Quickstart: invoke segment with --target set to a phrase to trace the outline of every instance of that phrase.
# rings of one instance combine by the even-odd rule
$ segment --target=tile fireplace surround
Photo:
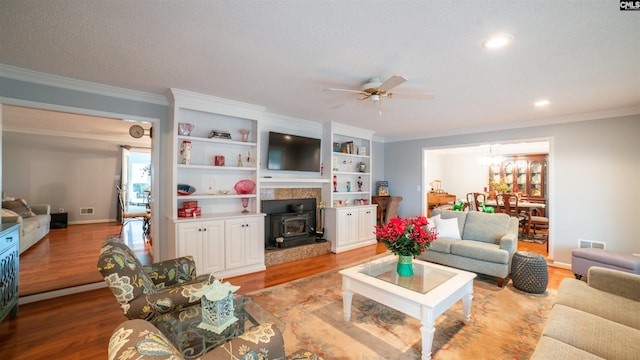
[[[302,259],[310,257],[330,253],[331,242],[326,242],[318,243],[290,248],[284,249],[265,250],[265,266],[270,266]],[[301,199],[315,198],[318,205],[321,200],[321,188],[262,188],[260,194],[260,200],[278,200]],[[316,223],[320,225],[320,215],[318,211],[317,216]]]

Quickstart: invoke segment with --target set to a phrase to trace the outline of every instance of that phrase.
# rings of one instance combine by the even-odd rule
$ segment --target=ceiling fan
[[[378,103],[380,115],[381,113],[381,103],[385,97],[389,99],[396,97],[423,100],[433,99],[434,95],[430,93],[414,92],[391,92],[392,89],[402,84],[408,80],[406,77],[394,75],[383,82],[378,77],[371,78],[363,85],[361,90],[357,90],[336,88],[327,88],[326,91],[338,91],[356,93],[362,95],[362,97],[356,100],[364,100],[368,99]]]

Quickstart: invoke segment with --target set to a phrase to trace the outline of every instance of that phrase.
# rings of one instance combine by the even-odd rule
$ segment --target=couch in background
[[[562,280],[553,307],[535,351],[531,359],[537,360],[542,359],[584,360],[589,359],[638,359],[640,352],[640,275],[601,267],[594,266],[589,269],[587,282],[570,278]]]
[[[473,272],[498,277],[498,285],[505,286],[509,280],[512,258],[517,249],[518,241],[518,220],[505,214],[494,214],[475,211],[457,211],[433,209],[429,226],[435,225],[439,234],[437,240],[432,243],[430,249],[418,257],[419,259]]]
[[[50,213],[50,204],[36,205],[27,205],[26,201],[19,199],[13,200],[3,200],[2,207],[2,223],[21,223],[20,238],[20,254],[21,254],[39,241],[49,233],[51,220]]]

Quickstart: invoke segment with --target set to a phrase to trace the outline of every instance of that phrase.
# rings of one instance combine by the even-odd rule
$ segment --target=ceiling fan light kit
[[[382,112],[380,105],[384,98],[392,99],[394,94],[401,94],[409,98],[421,99],[424,100],[433,98],[433,94],[413,92],[399,93],[395,93],[389,92],[394,88],[402,84],[408,80],[406,77],[394,75],[383,82],[378,78],[374,77],[370,78],[362,85],[361,90],[357,90],[336,88],[323,89],[329,91],[339,91],[356,93],[363,96],[356,100],[364,100],[368,99],[374,102],[378,103],[380,115]]]

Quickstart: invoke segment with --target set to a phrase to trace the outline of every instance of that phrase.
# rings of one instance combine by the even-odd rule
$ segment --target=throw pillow
[[[13,211],[8,209],[2,208],[2,217],[9,216],[20,216],[17,213]]]
[[[445,219],[439,218],[435,219],[436,228],[438,233],[438,237],[454,239],[461,239],[458,223],[458,219],[456,218]]]
[[[3,200],[2,207],[15,212],[22,217],[25,218],[36,216],[32,211],[27,204],[25,200],[21,199],[16,199],[14,200]]]
[[[430,230],[436,229],[436,219],[440,219],[441,218],[441,214],[437,214],[427,219],[428,222],[427,227]]]

